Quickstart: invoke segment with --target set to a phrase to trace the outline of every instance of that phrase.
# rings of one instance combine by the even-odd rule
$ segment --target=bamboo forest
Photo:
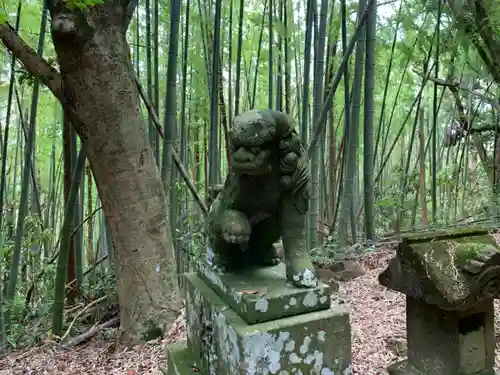
[[[0,3],[0,313],[0,375],[34,374],[217,374],[491,375],[500,370],[499,334],[500,320],[494,301],[500,295],[500,2],[496,0],[5,0]],[[254,159],[269,154],[269,175],[240,174],[236,158],[245,147]],[[298,157],[290,190],[284,188],[286,161]],[[217,268],[225,257],[237,258],[242,269]],[[269,125],[273,141],[249,145]],[[221,222],[234,214],[243,221],[224,232]],[[275,255],[272,265],[254,267],[266,251]],[[274,202],[272,211],[261,213],[268,200]],[[273,169],[282,173],[274,185]],[[295,146],[283,146],[296,137]],[[269,187],[253,181],[271,181]]]

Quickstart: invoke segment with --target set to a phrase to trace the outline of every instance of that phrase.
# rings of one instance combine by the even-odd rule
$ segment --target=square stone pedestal
[[[211,282],[207,282],[207,274],[203,271],[186,275],[186,297],[187,341],[168,346],[168,375],[192,374],[207,375],[302,375],[351,375],[351,333],[348,313],[337,305],[330,306],[330,297],[326,286],[299,290],[285,285],[286,280],[278,281],[284,277],[279,268],[270,267],[266,270],[261,270],[256,283],[250,278],[235,276],[235,280],[230,280],[230,275],[224,275],[223,280],[210,278]],[[281,294],[276,286],[268,281],[274,278],[276,283],[283,283]],[[289,304],[292,297],[297,302]],[[233,306],[240,307],[237,311]]]
[[[200,264],[198,274],[205,282],[211,288],[249,324],[253,324],[329,308],[331,301],[331,291],[329,286],[323,283],[314,288],[296,288],[286,278],[285,265],[282,263],[276,266],[245,270],[238,273],[219,274],[205,264]]]
[[[463,311],[445,311],[434,305],[430,305],[407,296],[406,303],[408,359],[390,366],[388,370],[391,375],[496,375],[493,369],[495,356],[494,329],[494,317],[493,300],[486,301],[469,310]]]

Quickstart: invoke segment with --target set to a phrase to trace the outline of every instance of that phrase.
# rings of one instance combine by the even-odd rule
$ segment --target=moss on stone
[[[185,340],[174,343],[167,346],[167,369],[160,367],[161,372],[166,375],[187,375],[192,374],[201,375],[205,375],[198,366],[192,354],[189,350],[186,340]]]
[[[410,243],[424,242],[435,241],[439,241],[445,239],[453,239],[462,237],[479,236],[483,236],[488,234],[488,230],[478,227],[467,227],[463,228],[444,229],[439,231],[432,231],[421,233],[414,233],[408,234],[402,237],[403,242]]]
[[[419,276],[415,280],[423,285],[414,288],[422,291],[431,300],[442,299],[445,304],[455,305],[464,303],[471,295],[472,291],[471,276],[464,271],[464,265],[472,259],[482,259],[481,252],[489,253],[492,248],[498,250],[494,238],[483,231],[472,232],[463,230],[453,232],[449,237],[442,236],[428,240],[408,241],[403,241],[398,249],[398,255],[409,272]],[[435,294],[435,298],[430,297],[429,294]]]
[[[457,262],[462,266],[468,261],[472,259],[477,259],[480,253],[486,249],[490,250],[492,248],[491,244],[482,242],[469,242],[463,243],[458,245],[456,253]],[[498,248],[495,246],[494,248],[498,251]]]

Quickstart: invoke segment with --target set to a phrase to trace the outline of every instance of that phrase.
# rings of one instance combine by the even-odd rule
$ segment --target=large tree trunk
[[[75,128],[87,147],[90,162],[105,214],[108,218],[116,256],[117,270],[117,287],[120,304],[120,319],[124,342],[135,342],[139,339],[148,339],[174,317],[173,312],[177,306],[169,306],[173,300],[170,291],[176,291],[174,254],[169,237],[165,199],[159,173],[148,138],[146,126],[140,112],[139,96],[135,85],[133,68],[125,35],[127,26],[126,22],[125,5],[117,0],[107,0],[101,5],[89,8],[84,19],[73,20],[62,18],[71,14],[51,9],[54,46],[58,57],[63,85],[64,105],[73,108],[84,125]]]
[[[126,12],[127,0],[105,0],[103,4],[90,7],[83,12],[71,12],[64,7],[65,1],[52,0],[50,11],[52,18],[52,36],[60,67],[60,75],[12,33],[12,29],[7,25],[0,25],[0,37],[5,45],[23,62],[32,74],[39,77],[61,101],[66,112],[88,151],[88,155],[104,211],[109,221],[117,265],[117,288],[120,305],[121,340],[128,345],[139,341],[153,338],[172,321],[179,307],[173,247],[169,237],[165,197],[159,173],[148,138],[146,126],[140,112],[139,97],[134,81],[134,74],[125,35],[128,24]]]

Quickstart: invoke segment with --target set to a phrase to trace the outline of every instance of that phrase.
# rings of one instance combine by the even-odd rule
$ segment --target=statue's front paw
[[[314,272],[310,269],[306,269],[302,270],[293,274],[292,277],[292,281],[295,286],[308,288],[315,287],[318,285],[318,281],[316,277]]]
[[[318,280],[316,276],[314,271],[314,267],[309,259],[305,259],[303,260],[292,261],[287,264],[287,272],[286,270],[287,278],[297,287],[306,288],[310,288],[318,286]]]

